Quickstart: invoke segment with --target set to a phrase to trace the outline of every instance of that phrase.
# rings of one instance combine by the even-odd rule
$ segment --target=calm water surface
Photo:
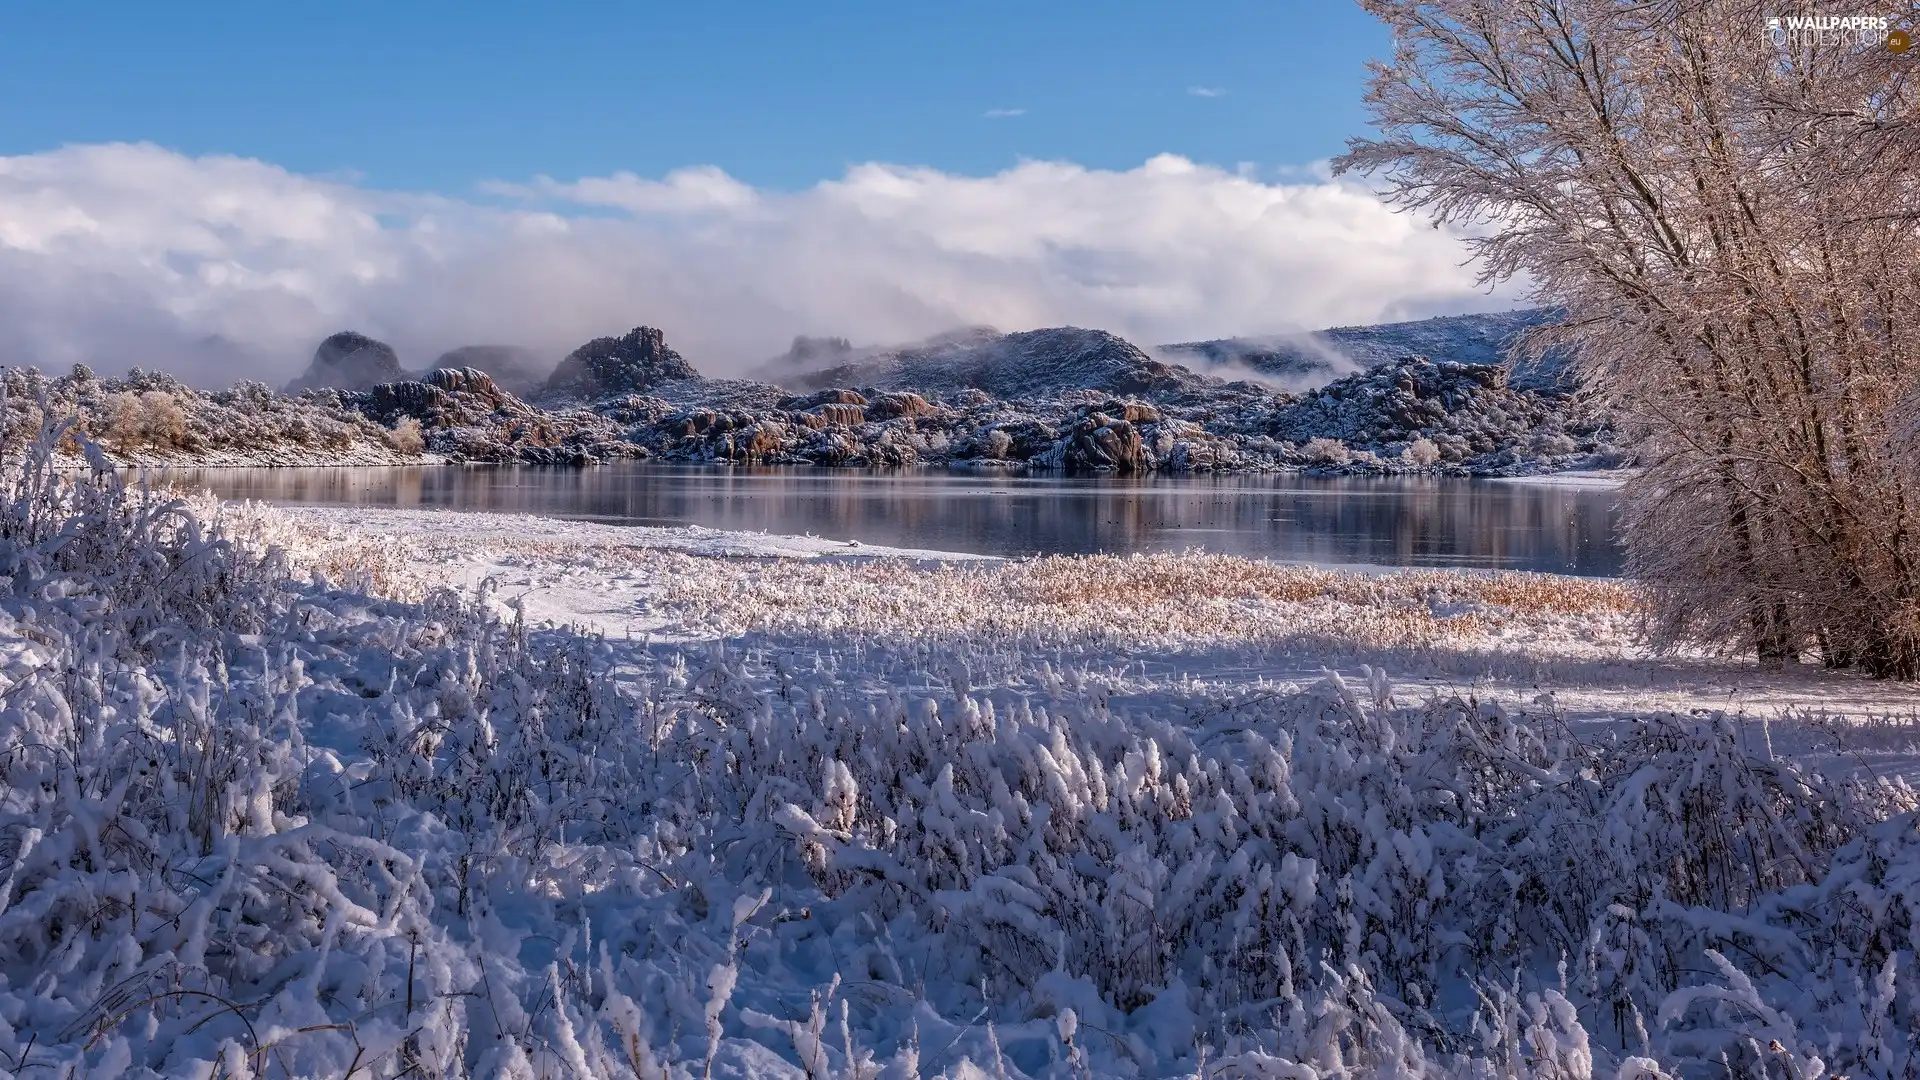
[[[1486,481],[1424,478],[1330,478],[1254,475],[1118,478],[987,475],[936,471],[875,472],[785,468],[713,468],[630,461],[583,469],[532,467],[422,467],[180,470],[171,475],[226,496],[271,502],[521,512],[560,518],[628,525],[700,525],[722,529],[813,535],[872,544],[1006,555],[1204,550],[1247,556],[1324,563],[1521,569],[1600,576],[1620,573],[1612,491]]]

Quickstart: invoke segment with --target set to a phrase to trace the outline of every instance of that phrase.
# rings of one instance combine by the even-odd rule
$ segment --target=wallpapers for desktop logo
[[[1906,52],[1912,42],[1907,30],[1894,26],[1891,17],[1868,15],[1807,15],[1768,17],[1765,22],[1765,34],[1775,47],[1792,49],[1845,47],[1860,48],[1884,48],[1896,53]]]

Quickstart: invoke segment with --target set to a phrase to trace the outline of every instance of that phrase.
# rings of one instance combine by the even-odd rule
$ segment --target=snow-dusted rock
[[[434,363],[434,368],[476,369],[489,375],[500,387],[517,396],[524,398],[539,393],[553,367],[553,362],[530,349],[503,345],[470,345],[459,347],[442,354]]]
[[[664,382],[699,379],[699,373],[676,351],[665,344],[663,330],[641,325],[621,337],[599,337],[581,346],[562,360],[547,380],[546,390],[590,398],[646,391]]]
[[[1379,454],[1426,438],[1438,448],[1441,461],[1489,472],[1533,458],[1590,455],[1604,449],[1610,437],[1604,424],[1567,395],[1512,388],[1503,366],[1466,364],[1409,356],[1330,383],[1273,412],[1266,431],[1275,438],[1299,444],[1328,439],[1351,448]],[[1322,457],[1319,464],[1347,464]]]

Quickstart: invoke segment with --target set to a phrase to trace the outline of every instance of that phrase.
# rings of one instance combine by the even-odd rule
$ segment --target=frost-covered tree
[[[1711,643],[1782,661],[1816,646],[1827,663],[1891,677],[1920,677],[1920,489],[1896,437],[1920,367],[1900,316],[1920,306],[1920,243],[1916,244],[1910,114],[1918,94],[1876,34],[1828,34],[1817,43],[1768,32],[1766,18],[1780,13],[1751,0],[1652,5],[1632,0],[1363,0],[1395,32],[1394,58],[1374,66],[1367,100],[1380,136],[1353,141],[1338,168],[1372,176],[1398,205],[1468,229],[1486,283],[1525,279],[1538,300],[1566,310],[1564,323],[1533,336],[1533,346],[1571,346],[1592,385],[1625,416],[1643,472],[1626,490],[1631,566],[1651,589],[1656,640]]]

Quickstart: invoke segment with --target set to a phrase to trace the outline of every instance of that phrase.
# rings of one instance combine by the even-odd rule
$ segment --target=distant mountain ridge
[[[1561,389],[1569,387],[1565,356],[1550,354],[1540,362],[1518,363],[1513,350],[1518,334],[1556,318],[1552,308],[1449,316],[1387,324],[1339,327],[1299,334],[1192,341],[1144,349],[1108,331],[1061,327],[1004,334],[989,327],[965,327],[904,346],[856,347],[843,337],[797,337],[788,351],[747,375],[798,391],[854,386],[943,394],[972,388],[1004,399],[1082,390],[1149,397],[1207,388],[1225,379],[1247,377],[1275,381],[1298,393],[1414,355],[1472,365],[1508,365],[1516,388]]]
[[[1412,355],[1477,366],[1506,364],[1517,389],[1568,389],[1571,383],[1565,356],[1551,353],[1540,361],[1516,362],[1512,349],[1519,334],[1556,317],[1551,308],[1450,316],[1378,325],[1338,327],[1301,334],[1215,339],[1143,348],[1109,331],[1060,326],[1007,334],[982,326],[964,327],[906,345],[857,347],[844,337],[796,337],[787,352],[746,375],[797,393],[837,387],[945,395],[974,390],[1004,401],[1085,392],[1158,399],[1219,389],[1230,379],[1251,378],[1301,393]],[[667,345],[660,330],[642,326],[618,338],[597,338],[575,350],[547,375],[537,352],[508,346],[468,346],[443,354],[435,368],[475,368],[489,373],[504,389],[521,396],[599,397],[646,391],[678,382],[704,381],[698,370]],[[287,389],[330,388],[353,391],[423,376],[404,371],[390,346],[348,330],[323,341],[308,370]]]
[[[1127,340],[1104,330],[1070,327],[1048,328],[1005,334],[975,326],[902,347],[855,350],[842,339],[799,338],[789,352],[751,374],[799,392],[841,386],[944,394],[974,389],[1002,399],[1030,398],[1079,390],[1150,397],[1193,391],[1221,381],[1184,367],[1157,360]]]

